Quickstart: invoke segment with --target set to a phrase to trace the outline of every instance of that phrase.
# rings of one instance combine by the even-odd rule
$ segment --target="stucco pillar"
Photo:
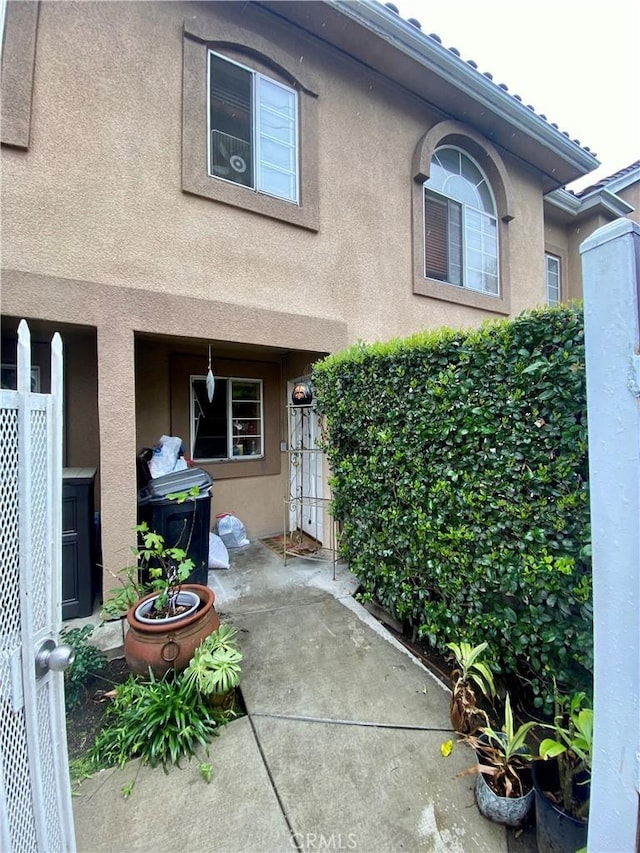
[[[133,330],[117,323],[98,325],[97,337],[98,359],[98,409],[100,448],[100,472],[103,578],[103,592],[105,597],[117,584],[112,574],[131,564],[132,558],[131,547],[135,545],[134,528],[137,516],[135,455],[136,451],[135,406],[135,367]]]

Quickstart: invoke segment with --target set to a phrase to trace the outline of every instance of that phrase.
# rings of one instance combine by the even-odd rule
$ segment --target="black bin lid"
[[[170,473],[150,480],[144,488],[138,492],[138,502],[147,502],[165,500],[167,495],[176,492],[188,491],[194,487],[200,487],[201,493],[196,500],[209,496],[209,491],[214,482],[211,475],[202,468],[188,468],[183,470]]]

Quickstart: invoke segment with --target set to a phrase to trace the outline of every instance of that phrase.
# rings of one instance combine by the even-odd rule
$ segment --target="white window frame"
[[[431,186],[428,180],[424,182],[422,198],[423,232],[423,273],[425,278],[486,296],[501,299],[500,263],[500,245],[498,221],[496,213],[497,207],[494,194],[490,183],[483,171],[473,157],[463,150],[452,146],[443,146],[435,150],[435,154],[444,149],[448,148],[465,157],[473,164],[482,177],[488,191],[493,209],[492,213],[446,193],[442,190]],[[428,194],[439,197],[455,204],[460,208],[461,216],[461,283],[431,278],[427,272],[426,239],[428,225],[425,210],[425,201]],[[469,210],[493,222],[495,230],[495,254],[490,256],[495,259],[497,292],[484,288],[471,287],[469,283],[471,269],[468,253],[468,233],[471,227],[468,221],[468,214]],[[447,242],[451,246],[451,236],[449,215],[447,213]],[[488,254],[482,246],[478,251],[484,256]]]
[[[207,55],[207,171],[210,178],[221,180],[254,192],[281,200],[295,205],[299,205],[300,183],[299,107],[299,98],[296,90],[278,81],[228,57],[214,50],[208,50]],[[252,84],[252,106],[251,127],[253,140],[252,149],[254,186],[250,187],[215,174],[211,171],[212,153],[211,101],[211,55],[239,67],[251,74]],[[261,138],[268,135],[261,131],[259,94],[261,80],[282,89],[293,97],[294,113],[293,120],[294,140],[293,145],[295,166],[293,171],[288,171],[273,164],[266,163],[270,168],[290,176],[293,180],[294,186],[293,197],[272,192],[260,186],[261,165],[263,165],[261,151]],[[282,140],[273,140],[281,144]]]
[[[561,258],[547,251],[545,254],[545,281],[546,303],[549,306],[554,306],[560,304],[562,298]],[[550,264],[555,264],[556,270],[550,269]],[[552,282],[552,276],[555,276],[556,282]],[[555,291],[555,295],[552,295],[552,291]]]
[[[0,0],[0,58],[1,60],[4,50],[4,33],[8,0]]]
[[[221,463],[251,461],[264,458],[265,448],[264,421],[264,388],[262,379],[239,377],[215,377],[215,388],[227,383],[226,418],[227,440],[227,457],[195,457],[194,453],[196,441],[196,404],[193,386],[194,380],[206,382],[206,375],[191,374],[189,378],[190,408],[190,456],[193,461],[213,463]],[[233,383],[248,383],[258,386],[259,390],[258,402],[260,414],[259,418],[240,418],[233,415],[233,403],[243,401],[233,401],[232,396]],[[243,420],[255,420],[258,426],[258,433],[249,437],[259,441],[259,448],[257,453],[243,454],[234,451],[240,444],[234,439],[244,437],[234,434],[234,422]]]

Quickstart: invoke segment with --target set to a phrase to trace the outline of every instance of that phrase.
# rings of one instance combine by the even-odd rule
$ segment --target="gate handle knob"
[[[76,655],[75,650],[72,646],[65,644],[57,645],[51,638],[43,642],[36,654],[35,662],[36,666],[36,678],[40,678],[50,671],[62,672],[73,664]]]

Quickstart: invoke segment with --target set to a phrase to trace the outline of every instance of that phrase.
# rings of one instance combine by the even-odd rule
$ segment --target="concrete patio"
[[[440,744],[454,736],[448,718],[448,691],[352,597],[358,583],[340,563],[334,580],[333,565],[296,558],[284,561],[258,541],[245,550],[233,553],[231,568],[208,573],[221,617],[237,626],[244,659],[242,693],[247,713],[224,728],[201,759],[214,765],[210,785],[200,777],[197,759],[164,773],[132,762],[123,770],[106,770],[83,782],[74,803],[78,851],[187,851],[191,853],[274,853],[278,851],[349,850],[376,853],[388,851],[450,851],[454,853],[516,851],[536,851],[531,830],[518,837],[482,817],[474,804],[473,775],[460,775],[475,762],[472,751],[458,743],[449,758],[442,758]],[[136,778],[132,796],[125,801],[120,788]]]

